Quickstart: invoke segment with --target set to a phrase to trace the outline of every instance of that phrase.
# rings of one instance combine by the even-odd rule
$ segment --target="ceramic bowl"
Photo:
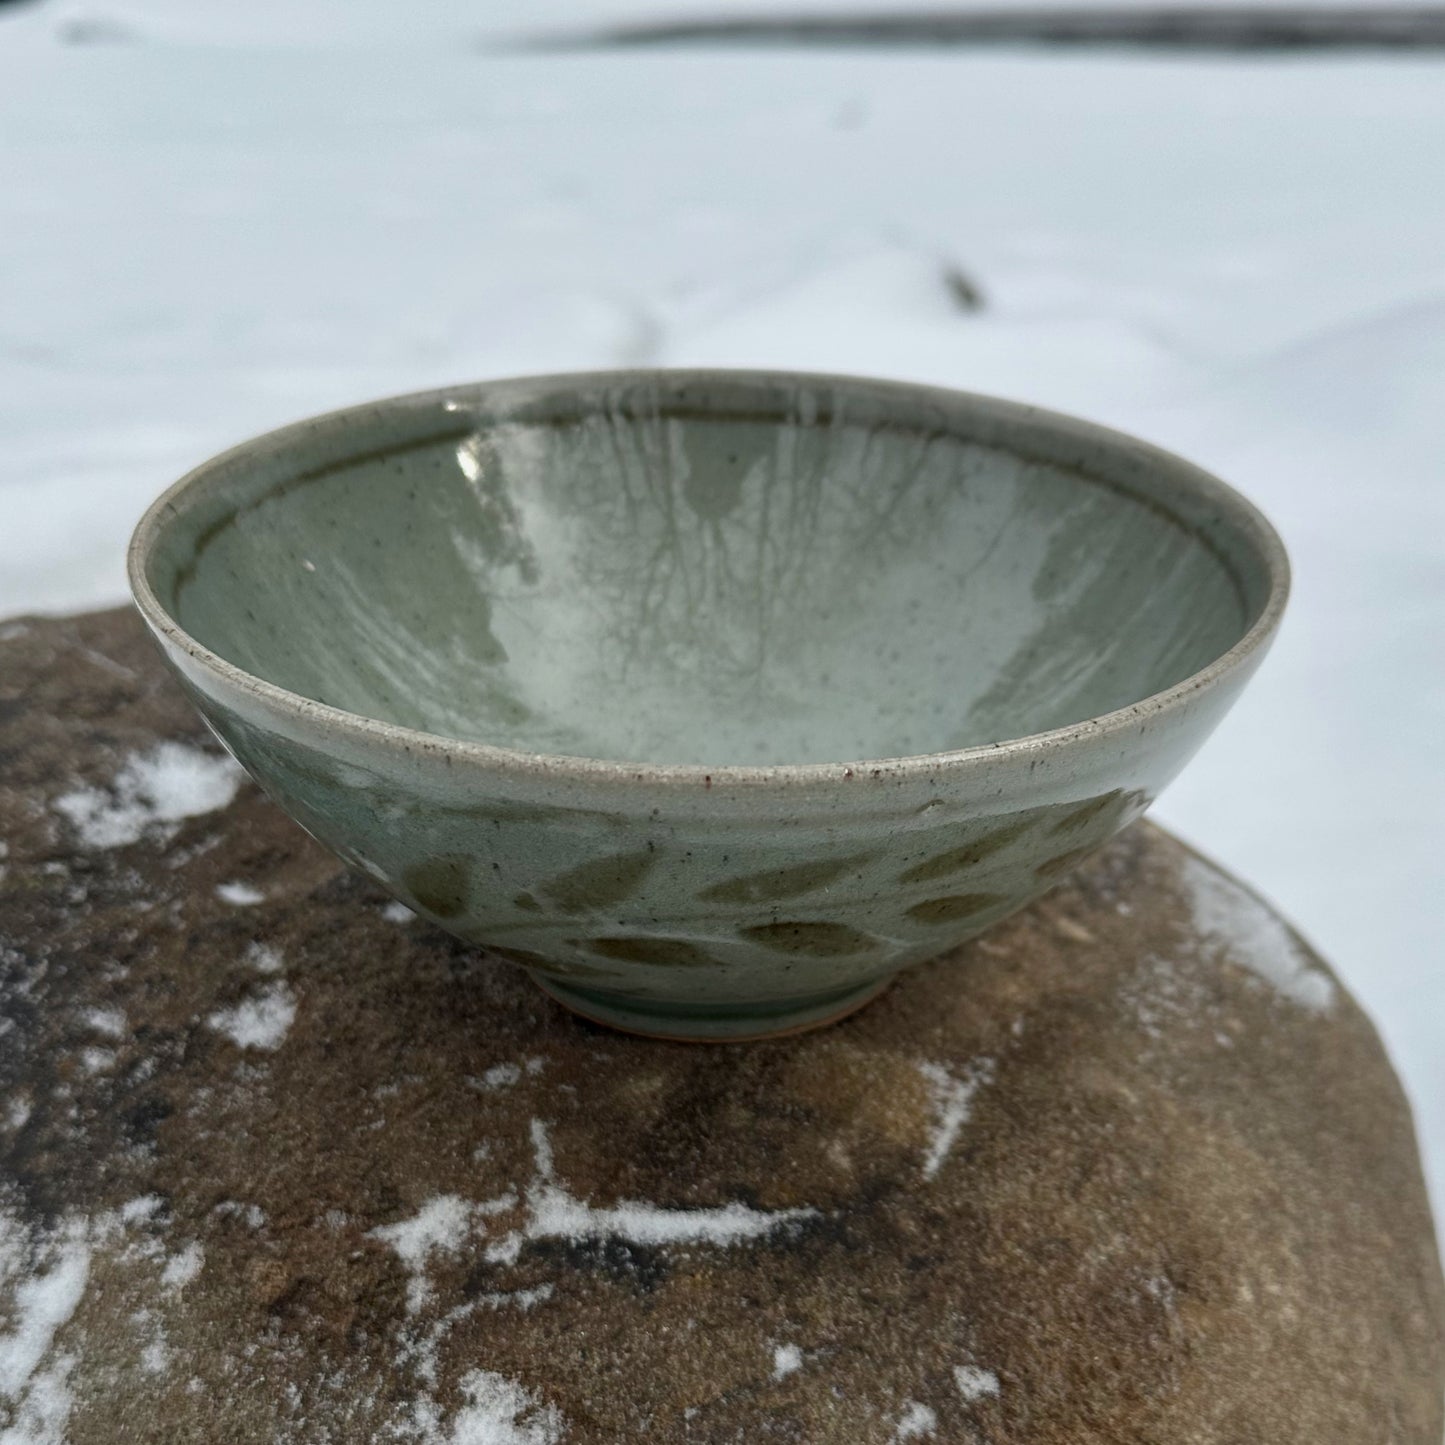
[[[302,422],[241,445],[184,477],[147,512],[131,543],[133,595],[174,670],[216,733],[273,798],[319,840],[440,926],[526,968],[542,987],[585,1016],[635,1031],[679,1038],[746,1038],[825,1023],[866,1001],[901,968],[949,949],[1035,898],[1143,810],[1217,724],[1261,659],[1286,602],[1287,562],[1275,533],[1251,506],[1219,481],[1141,441],[1017,404],[917,386],[809,375],[651,371],[529,378],[387,400]]]

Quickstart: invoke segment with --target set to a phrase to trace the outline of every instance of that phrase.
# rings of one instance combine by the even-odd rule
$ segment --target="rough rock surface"
[[[452,942],[341,869],[224,761],[160,667],[130,612],[0,626],[0,1442],[422,1442],[426,1445],[571,1445],[575,1442],[1026,1442],[1030,1445],[1440,1445],[1443,1290],[1407,1109],[1371,1027],[1308,948],[1246,890],[1150,825],[1137,826],[1043,902],[831,1030],[769,1045],[690,1047],[631,1040],[574,1021],[505,965]]]

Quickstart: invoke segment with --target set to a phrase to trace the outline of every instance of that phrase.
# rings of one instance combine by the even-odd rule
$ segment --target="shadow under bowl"
[[[523,964],[563,1002],[602,1022],[673,1037],[735,1039],[823,1023],[873,996],[899,968],[948,949],[1028,902],[1140,813],[1208,735],[1261,659],[1285,605],[1289,573],[1280,541],[1256,510],[1222,483],[1148,444],[1071,419],[1001,401],[917,386],[805,374],[647,371],[530,378],[392,399],[312,419],[250,441],[193,471],[150,508],[131,542],[131,588],[167,659],[216,733],[278,803],[318,838],[445,929]]]

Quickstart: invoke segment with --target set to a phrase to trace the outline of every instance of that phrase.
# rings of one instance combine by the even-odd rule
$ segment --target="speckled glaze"
[[[439,925],[527,968],[538,983],[582,1014],[631,1030],[698,1039],[761,1036],[826,1022],[865,1002],[900,969],[971,937],[1037,896],[1147,807],[1223,716],[1261,659],[1285,606],[1289,571],[1279,539],[1248,502],[1193,466],[1121,434],[1010,403],[927,388],[825,376],[657,371],[527,378],[388,400],[303,422],[237,447],[180,480],[141,520],[129,553],[133,594],[168,661],[216,733],[278,803],[311,833]]]

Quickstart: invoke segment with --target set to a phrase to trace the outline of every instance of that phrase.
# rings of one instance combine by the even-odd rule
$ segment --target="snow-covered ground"
[[[224,6],[192,0],[58,0],[0,12],[0,610],[68,610],[121,600],[123,541],[144,503],[192,462],[261,428],[372,395],[494,374],[641,363],[799,366],[917,378],[1027,398],[1140,432],[1210,466],[1262,503],[1284,533],[1298,570],[1294,603],[1277,650],[1230,720],[1159,808],[1160,817],[1269,893],[1332,959],[1380,1024],[1414,1098],[1439,1200],[1445,1201],[1445,972],[1440,945],[1445,812],[1445,58],[1198,59],[1069,54],[674,51],[541,56],[487,52],[480,34],[656,14],[609,0],[406,7],[338,0]],[[949,295],[947,269],[966,272],[987,304],[967,313]]]
[[[42,37],[73,27],[95,39],[124,38],[170,44],[265,46],[286,45],[424,47],[475,44],[489,45],[539,37],[574,36],[612,27],[645,25],[661,21],[919,13],[950,9],[945,0],[404,0],[252,0],[240,5],[227,5],[218,0],[41,0],[45,10],[26,24]],[[973,8],[989,10],[1043,8],[1164,8],[1171,0],[974,0]],[[1261,8],[1364,9],[1376,6],[1428,8],[1438,0],[1254,0]],[[1189,0],[1190,8],[1234,7],[1251,0]]]

